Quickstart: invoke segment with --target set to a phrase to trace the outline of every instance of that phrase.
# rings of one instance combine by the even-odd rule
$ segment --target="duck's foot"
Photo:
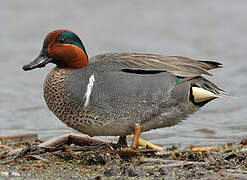
[[[132,149],[137,149],[138,148],[139,138],[140,138],[141,126],[138,124],[137,123],[134,129],[134,134],[132,142]]]
[[[149,148],[160,151],[165,149],[161,148],[163,147],[158,146],[147,141],[141,138],[139,138],[138,143],[138,145],[145,148]],[[132,139],[134,138],[134,135],[132,135],[128,136]]]
[[[130,135],[130,136],[132,139],[132,149],[137,149],[139,145],[146,148],[149,148],[160,151],[161,150],[163,150],[163,148],[151,143],[144,140],[140,138],[141,126],[138,124],[137,123],[134,129],[134,135]]]
[[[132,157],[131,156],[141,155],[143,153],[157,152],[157,149],[139,149],[138,147],[140,140],[140,138],[141,126],[138,124],[137,123],[134,129],[134,135],[132,135],[133,138],[132,143],[132,147],[130,148],[122,148],[117,151],[126,156]],[[125,143],[127,144],[126,140],[126,136],[120,136],[118,143]]]
[[[123,148],[119,150],[121,152],[125,154],[129,154],[130,156],[134,154],[136,155],[141,153],[150,152],[154,152],[159,151],[164,149],[158,146],[148,142],[140,138],[141,126],[139,124],[135,124],[137,125],[134,128],[134,135],[130,135],[130,136],[132,139],[132,147],[130,148]],[[120,136],[118,143],[119,144],[123,144],[127,145],[126,138],[126,136]],[[138,149],[138,147],[139,145],[145,148],[146,149]]]
[[[127,143],[126,136],[120,136],[118,142],[117,143],[118,145],[127,147]]]

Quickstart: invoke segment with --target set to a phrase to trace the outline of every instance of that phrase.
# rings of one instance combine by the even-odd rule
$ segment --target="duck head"
[[[45,65],[49,63],[53,63],[55,64],[59,67],[64,68],[77,69],[87,65],[88,61],[88,57],[85,49],[83,44],[78,36],[74,33],[72,31],[61,29],[62,30],[57,30],[52,32],[47,35],[43,43],[43,46],[41,51],[39,55],[35,60],[28,64],[24,66],[23,65],[23,70],[27,71],[30,70],[37,68],[41,68],[45,66]]]

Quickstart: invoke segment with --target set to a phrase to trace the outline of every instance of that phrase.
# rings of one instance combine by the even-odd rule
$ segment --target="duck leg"
[[[134,129],[134,136],[132,142],[132,148],[134,149],[138,148],[138,144],[141,130],[141,126],[138,124],[137,123]]]
[[[117,144],[121,146],[127,146],[126,136],[120,136],[118,141]]]

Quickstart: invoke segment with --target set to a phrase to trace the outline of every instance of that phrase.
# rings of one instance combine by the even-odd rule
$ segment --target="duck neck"
[[[56,64],[60,67],[63,68],[78,69],[83,67],[87,65],[88,61],[87,57],[83,52],[83,55],[72,57],[70,56],[64,59],[64,61],[60,61],[60,63]]]

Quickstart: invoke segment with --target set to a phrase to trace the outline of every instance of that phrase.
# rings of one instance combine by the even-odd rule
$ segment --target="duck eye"
[[[65,43],[66,42],[65,38],[61,37],[58,39],[59,44],[60,43]]]

